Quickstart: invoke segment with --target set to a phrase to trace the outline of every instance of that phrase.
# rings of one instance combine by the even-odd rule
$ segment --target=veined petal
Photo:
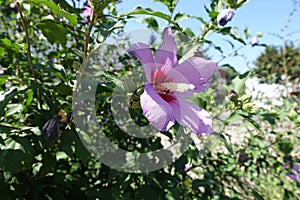
[[[143,66],[147,81],[150,82],[151,82],[151,75],[155,70],[155,64],[154,60],[153,55],[149,46],[143,43],[137,43],[133,45],[128,49],[128,53],[133,56],[134,56],[139,60],[142,65]]]
[[[170,71],[170,72],[167,77],[173,79],[174,82],[184,82],[188,81],[189,84],[193,84],[195,87],[193,91],[195,92],[199,92],[206,91],[209,86],[209,81],[213,74],[217,68],[217,66],[216,62],[203,59],[204,58],[196,57],[192,57],[175,67],[175,69]],[[172,71],[176,71],[176,73],[174,72]]]
[[[189,128],[190,129],[198,135],[201,136],[209,135],[213,132],[212,127],[212,119],[210,115],[203,109],[189,102],[184,99],[177,99],[177,101],[174,101],[170,103],[173,109],[173,113],[175,118],[178,123]]]
[[[167,131],[170,127],[174,125],[175,121],[173,117],[173,112],[172,108],[167,102],[163,100],[150,84],[146,84],[144,88],[144,92],[140,97],[141,106],[145,117],[146,117],[152,126],[161,131]]]
[[[159,64],[165,68],[165,70],[164,71],[171,67],[174,67],[178,65],[176,45],[175,38],[173,34],[172,30],[170,27],[166,27],[163,34],[163,41],[159,49],[157,50],[155,58],[156,63]]]

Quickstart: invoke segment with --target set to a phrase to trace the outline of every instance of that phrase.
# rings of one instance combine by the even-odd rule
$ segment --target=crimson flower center
[[[171,78],[167,79],[167,77],[165,73],[159,69],[155,71],[152,76],[152,85],[155,90],[165,101],[169,102],[175,100],[176,98],[174,94],[174,92],[185,92],[189,90],[192,90],[196,87],[192,84],[188,83],[180,83],[174,82]]]

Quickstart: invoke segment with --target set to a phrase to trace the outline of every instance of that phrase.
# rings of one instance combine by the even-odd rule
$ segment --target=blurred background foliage
[[[300,48],[295,46],[292,42],[287,42],[286,46],[281,47],[271,46],[266,47],[265,51],[257,58],[256,65],[259,67],[256,69],[256,73],[260,79],[261,78],[263,82],[274,83],[285,83],[285,79],[286,75],[291,80],[299,79],[300,75]]]
[[[250,94],[245,94],[245,82],[251,76],[260,77],[267,82],[280,82],[281,74],[286,74],[292,78],[299,78],[299,48],[290,43],[283,47],[267,47],[264,53],[257,60],[258,69],[239,75],[232,66],[220,66],[220,78],[227,80],[211,87],[206,93],[195,94],[193,100],[212,114],[215,120],[221,124],[214,134],[219,139],[206,155],[201,157],[201,151],[194,142],[179,159],[162,169],[146,173],[127,173],[112,169],[101,163],[91,155],[83,145],[72,121],[72,96],[76,86],[76,78],[88,54],[109,36],[122,33],[128,21],[138,19],[157,32],[165,27],[159,27],[156,19],[166,20],[176,33],[181,33],[200,46],[201,51],[195,55],[207,56],[201,46],[206,44],[224,54],[221,47],[208,40],[207,36],[213,32],[228,36],[244,45],[248,45],[249,33],[230,26],[222,27],[218,25],[216,19],[219,12],[225,8],[238,9],[249,0],[212,0],[206,11],[210,18],[207,22],[200,16],[191,16],[187,13],[173,13],[178,0],[156,0],[168,7],[170,13],[166,14],[152,9],[139,7],[123,13],[117,13],[117,4],[126,2],[107,0],[102,1],[92,0],[94,15],[82,16],[83,7],[76,1],[55,0],[51,1],[35,0],[11,2],[0,0],[0,139],[0,199],[232,199],[300,199],[299,167],[300,163],[299,146],[300,107],[298,98],[285,98],[283,105],[265,109],[256,107]],[[147,141],[128,136],[113,125],[109,101],[115,82],[98,86],[97,93],[97,110],[99,123],[105,121],[105,133],[119,142],[120,146],[133,150],[146,151],[162,146],[158,137]],[[127,55],[122,56],[115,52],[109,52],[103,61],[108,67],[107,73],[117,79],[137,67],[138,63]],[[180,26],[177,22],[187,17],[193,17],[202,23],[200,35],[195,35],[190,29]],[[219,86],[224,84],[223,101],[217,100]],[[140,110],[133,110],[131,114],[143,120]],[[158,45],[153,37],[151,43],[155,50]],[[124,38],[124,49],[131,42]],[[114,63],[119,63],[121,67],[116,69]],[[281,66],[286,66],[288,70],[284,71]]]

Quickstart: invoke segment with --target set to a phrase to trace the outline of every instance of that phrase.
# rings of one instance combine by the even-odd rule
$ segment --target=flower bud
[[[262,32],[258,32],[257,35],[258,39],[259,38],[263,36],[263,33]]]
[[[242,108],[244,111],[248,112],[252,112],[254,107],[254,104],[252,103],[247,103],[243,105]]]
[[[251,40],[251,42],[250,42],[252,46],[252,47],[258,45],[259,41],[257,36],[254,36]]]
[[[234,10],[232,9],[226,9],[224,10],[218,14],[217,19],[218,24],[222,26],[224,26],[233,18],[234,14]]]
[[[233,90],[230,90],[229,95],[229,99],[234,102],[236,102],[238,98],[238,94]]]
[[[240,99],[240,101],[244,104],[249,103],[251,101],[252,97],[252,95],[250,94],[247,94],[243,95]]]
[[[56,140],[58,139],[58,135],[60,130],[59,129],[59,124],[60,116],[58,116],[56,117],[51,119],[46,122],[43,126],[41,130],[41,136],[44,138]]]

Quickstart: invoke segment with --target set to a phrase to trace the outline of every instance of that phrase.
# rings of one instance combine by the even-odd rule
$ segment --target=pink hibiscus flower
[[[92,12],[92,9],[90,0],[88,0],[87,5],[84,6],[83,8],[84,8],[82,13],[81,14],[85,17],[87,17],[91,16]],[[85,18],[84,21],[87,22],[87,19]]]
[[[130,47],[128,51],[129,54],[135,56],[142,64],[145,74],[147,82],[144,87],[144,91],[140,98],[141,107],[145,116],[148,120],[150,124],[160,131],[166,131],[174,125],[175,121],[182,125],[187,127],[200,136],[207,135],[212,133],[212,120],[210,115],[202,108],[187,101],[187,97],[191,96],[195,92],[201,92],[206,91],[209,86],[209,80],[217,68],[217,64],[212,61],[206,60],[200,57],[193,57],[188,59],[180,64],[178,63],[176,51],[176,43],[171,28],[167,27],[164,31],[163,36],[163,41],[155,56],[153,56],[150,47],[143,43],[137,43]]]

